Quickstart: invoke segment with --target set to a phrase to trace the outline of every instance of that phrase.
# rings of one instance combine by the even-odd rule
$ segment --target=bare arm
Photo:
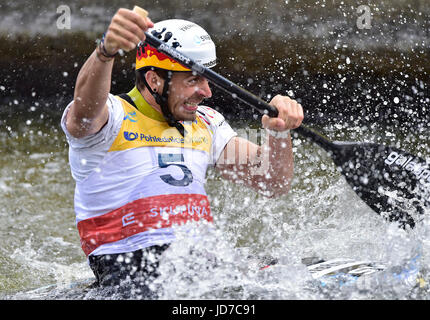
[[[294,170],[291,136],[288,132],[289,129],[297,128],[301,123],[303,119],[303,112],[302,107],[293,100],[287,97],[277,96],[270,102],[278,109],[279,114],[278,118],[270,118],[264,115],[262,121],[263,127],[279,133],[279,137],[275,137],[268,133],[265,145],[259,146],[245,139],[237,137],[230,140],[217,163],[217,167],[221,172],[224,177],[237,183],[242,183],[258,191],[270,196],[276,196],[287,194],[291,186]]]
[[[111,81],[114,58],[109,58],[103,55],[102,49],[99,45],[82,67],[77,77],[74,95],[74,100],[67,115],[66,125],[68,130],[73,136],[78,138],[97,133],[106,123],[108,119],[108,112],[106,103],[111,86]],[[134,12],[126,9],[119,9],[112,19],[111,23],[108,28],[104,42],[104,48],[106,53],[113,55],[121,49],[128,51],[133,50],[141,40],[145,38],[144,31],[153,26],[153,24],[150,19],[145,19]]]

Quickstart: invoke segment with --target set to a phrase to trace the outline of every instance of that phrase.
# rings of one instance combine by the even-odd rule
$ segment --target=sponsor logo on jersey
[[[124,131],[124,138],[128,141],[133,141],[137,139],[138,138],[138,134],[136,132],[132,132]]]
[[[181,137],[177,137],[171,136],[167,137],[163,136],[159,136],[144,134],[144,133],[124,131],[124,138],[128,141],[133,141],[137,139],[141,141],[151,142],[170,143],[175,143],[184,144],[190,143],[195,144],[208,143],[207,137],[203,136],[186,136],[185,138]]]
[[[128,112],[126,116],[124,117],[124,121],[127,120],[131,121],[132,122],[137,122],[137,119],[134,119],[138,116],[137,115],[135,111],[131,112]]]

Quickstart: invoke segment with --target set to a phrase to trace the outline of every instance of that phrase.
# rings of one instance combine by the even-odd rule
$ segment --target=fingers
[[[283,131],[296,128],[300,126],[303,120],[304,116],[303,109],[301,105],[296,101],[289,98],[289,97],[278,95],[271,100],[270,105],[273,105],[278,111],[278,117],[274,118],[264,115],[262,119],[262,123],[263,127],[273,130],[279,131]]]
[[[130,51],[137,47],[139,42],[145,40],[145,36],[144,32],[146,31],[154,25],[152,21],[148,18],[144,18],[138,14],[130,10],[122,8],[118,10],[112,19],[105,36],[104,46],[110,54],[114,54],[119,50]]]

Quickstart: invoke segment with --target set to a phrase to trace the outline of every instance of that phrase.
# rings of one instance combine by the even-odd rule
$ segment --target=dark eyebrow
[[[201,78],[201,76],[197,74],[193,74],[191,73],[190,75],[186,77],[186,79],[193,78]]]

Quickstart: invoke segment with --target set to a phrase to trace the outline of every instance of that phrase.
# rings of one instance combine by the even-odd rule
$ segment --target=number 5
[[[171,165],[178,166],[182,170],[184,174],[184,178],[180,180],[174,178],[169,174],[159,176],[164,182],[174,186],[187,186],[193,182],[193,176],[191,171],[185,165],[173,163],[171,162],[184,162],[183,154],[158,154],[158,161],[160,168],[165,168]]]

